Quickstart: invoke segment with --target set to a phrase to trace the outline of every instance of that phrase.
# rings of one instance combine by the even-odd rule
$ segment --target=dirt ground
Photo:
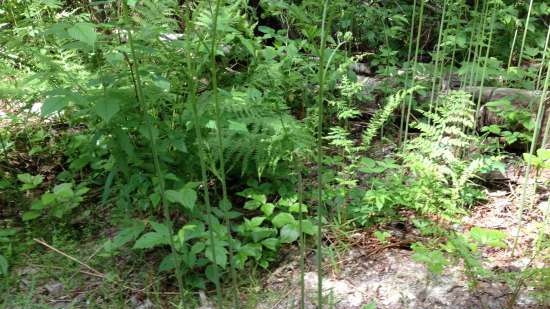
[[[333,306],[327,308],[346,309],[364,309],[368,308],[389,309],[457,309],[550,308],[537,302],[530,294],[530,288],[525,288],[520,291],[514,304],[509,303],[513,293],[512,289],[500,280],[480,280],[474,288],[466,277],[462,263],[458,262],[446,268],[441,276],[430,274],[425,265],[412,260],[412,250],[388,245],[386,249],[372,251],[372,247],[353,246],[337,261],[337,270],[329,270],[323,281],[323,289]],[[550,226],[543,226],[544,214],[549,212],[549,194],[547,185],[550,178],[550,171],[543,171],[539,178],[536,193],[533,192],[534,182],[529,181],[521,226],[519,230],[518,212],[521,204],[522,187],[524,180],[520,167],[510,166],[505,175],[498,175],[500,183],[497,188],[487,191],[487,202],[477,206],[454,228],[458,231],[467,231],[475,226],[499,230],[506,233],[507,249],[480,248],[484,268],[496,273],[521,271],[528,266],[540,268],[550,266],[550,252],[543,252],[532,259],[534,242],[542,227],[544,233],[550,233]],[[278,267],[265,281],[264,291],[274,291],[283,296],[257,306],[263,309],[287,309],[299,307],[300,293],[299,281],[300,275],[299,267],[296,260]],[[315,271],[305,272],[306,308],[316,308],[317,286],[317,275]],[[514,245],[516,232],[518,235],[518,245],[512,257],[510,248]],[[355,237],[369,237],[365,231],[363,235],[355,235]],[[314,264],[310,262],[309,269],[314,270]],[[418,231],[408,231],[414,234]]]

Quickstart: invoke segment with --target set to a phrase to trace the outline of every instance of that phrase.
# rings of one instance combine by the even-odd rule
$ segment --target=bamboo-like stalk
[[[413,63],[412,81],[414,85],[414,80],[416,76],[416,73],[418,61],[418,53],[420,45],[420,40],[423,22],[423,16],[425,4],[425,0],[420,0],[420,4],[419,21],[417,32],[416,41],[415,51]],[[407,114],[405,120],[403,147],[403,150],[406,145],[408,137],[408,129],[410,120],[412,105],[413,96],[412,98],[412,94],[409,98],[407,106]]]
[[[519,25],[516,24],[516,26],[512,42],[511,46],[508,60],[507,65],[507,70],[509,70],[511,66],[516,42],[519,29]]]
[[[132,31],[130,28],[127,32],[132,60],[130,64],[131,70],[135,78],[135,85],[138,103],[145,108],[146,113],[145,117],[147,129],[150,139],[150,145],[154,166],[159,182],[159,188],[161,197],[162,209],[166,227],[170,235],[169,240],[169,244],[173,255],[177,257],[178,253],[172,235],[174,235],[173,226],[173,222],[170,216],[169,204],[166,198],[165,189],[165,182],[164,175],[160,166],[160,162],[157,147],[156,138],[153,132],[153,126],[149,114],[150,107],[144,96],[142,84],[139,69],[139,61],[136,55],[133,39]],[[182,306],[186,307],[184,299],[185,297],[185,290],[183,282],[183,275],[180,263],[175,263],[176,278],[181,299]],[[128,17],[125,7],[124,10],[124,18],[128,23]]]
[[[483,50],[483,46],[486,33],[486,24],[488,13],[489,1],[485,1],[482,11],[482,15],[480,23],[481,28],[480,33],[476,38],[476,43],[474,51],[474,57],[472,61],[475,66],[472,66],[470,70],[469,86],[473,86],[477,78],[478,70],[475,69],[480,66],[481,60],[482,59],[481,55]]]
[[[472,49],[474,45],[475,31],[471,31],[466,55],[466,59],[465,63],[469,64],[471,61],[472,53]],[[466,77],[462,78],[460,89],[464,89],[466,86],[466,81],[467,81]],[[473,29],[477,29],[478,27],[478,18],[474,18],[474,24],[472,28]],[[479,6],[479,1],[476,0],[475,3],[474,12],[478,12]]]
[[[525,44],[529,25],[532,9],[533,4],[533,0],[530,0],[529,4],[528,13],[526,18],[524,30],[523,34],[522,39],[519,56],[518,57],[518,61],[517,66],[520,67],[522,61],[524,49]]]
[[[412,13],[411,24],[408,43],[408,48],[407,61],[410,65],[412,50],[414,32],[416,13],[417,0],[414,0],[413,5],[413,9]],[[400,126],[398,134],[398,142],[401,146],[402,138],[402,134],[404,130],[404,127],[406,108],[407,105],[403,102],[401,105],[401,109]],[[408,87],[409,77],[409,73],[407,71],[405,81],[405,87]]]
[[[540,97],[535,126],[531,142],[529,154],[534,155],[536,148],[537,143],[541,128],[541,123],[543,118],[545,102],[548,90],[549,83],[550,79],[550,70],[547,70],[546,76],[542,93]],[[520,200],[520,205],[517,216],[517,221],[518,226],[516,232],[512,249],[510,254],[513,256],[518,243],[520,230],[522,226],[523,216],[523,212],[525,208],[526,197],[527,193],[527,189],[529,182],[532,165],[532,161],[528,161],[525,172],[525,176],[522,188],[522,192]],[[546,66],[550,65],[548,62]]]
[[[299,231],[300,237],[299,241],[300,259],[300,305],[299,309],[305,309],[305,236],[303,230],[303,210],[302,206],[304,201],[303,197],[304,193],[302,171],[301,166],[297,168],[298,174],[298,192],[299,214]]]
[[[188,93],[186,100],[187,104],[190,106],[193,117],[193,124],[197,146],[198,156],[201,173],[201,185],[203,192],[203,201],[205,205],[206,219],[206,223],[208,226],[208,240],[210,244],[212,256],[216,257],[216,241],[213,229],[212,213],[207,172],[206,155],[204,144],[204,138],[200,128],[198,106],[197,107],[198,76],[202,70],[202,66],[197,66],[192,56],[199,54],[195,51],[190,51],[187,57],[187,69],[189,73],[188,82],[189,80]],[[212,264],[214,271],[214,283],[216,291],[217,303],[221,305],[222,303],[222,292],[219,277],[219,270],[218,266],[215,262]],[[190,33],[194,30],[189,18],[186,18],[185,23],[187,32]]]
[[[439,59],[441,56],[441,44],[443,32],[445,21],[447,6],[448,1],[445,0],[443,4],[442,12],[439,29],[438,39],[437,43],[434,70],[432,74],[432,87],[430,96],[429,111],[431,114],[432,110],[435,96],[437,80],[438,80],[438,73]],[[430,123],[430,120],[427,122]]]
[[[548,51],[550,36],[550,24],[548,27],[543,54],[540,68],[538,74],[535,86],[535,90],[539,89],[540,85],[540,80],[541,82],[544,66],[544,65]]]
[[[222,205],[230,206],[227,190],[225,164],[223,151],[224,147],[221,114],[221,109],[218,94],[217,75],[216,52],[218,44],[217,31],[217,23],[221,4],[221,0],[216,0],[214,10],[212,10],[212,1],[209,2],[212,15],[211,41],[210,52],[210,66],[212,90],[212,94],[214,102],[215,112],[216,134],[218,150],[218,155],[219,165],[217,173],[222,186]],[[229,209],[221,209],[224,215],[224,219],[228,235],[230,239],[228,248],[230,265],[230,274],[232,282],[233,302],[235,309],[240,307],[238,294],[237,279],[233,258],[233,244],[231,238],[231,232],[228,214]]]
[[[323,154],[322,143],[324,115],[324,102],[325,80],[326,71],[325,70],[326,29],[328,4],[329,0],[325,0],[323,5],[322,20],[319,54],[319,89],[317,106],[318,104],[317,145],[317,183],[318,181],[317,196],[318,201],[317,210],[317,235],[316,240],[317,254],[316,263],[318,280],[317,285],[317,307],[321,309],[323,308],[322,277],[322,233],[323,229],[322,225],[324,204],[323,206],[323,174],[322,176]]]
[[[481,105],[481,95],[483,91],[488,63],[490,52],[492,46],[492,42],[493,36],[496,17],[496,12],[492,14],[490,26],[488,42],[486,50],[484,65],[482,70],[482,74],[480,82],[479,93],[479,97],[476,106],[475,118],[473,130],[475,131],[477,126],[477,121]]]

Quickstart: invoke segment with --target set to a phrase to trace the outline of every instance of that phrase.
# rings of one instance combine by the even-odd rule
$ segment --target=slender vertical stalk
[[[232,282],[233,301],[235,308],[240,308],[238,295],[237,278],[233,258],[233,243],[231,237],[231,233],[230,224],[228,216],[228,212],[230,209],[230,203],[228,197],[225,170],[225,163],[223,151],[224,147],[220,105],[218,92],[217,77],[216,52],[218,44],[217,32],[218,28],[217,27],[219,12],[221,4],[221,0],[216,0],[214,9],[212,12],[212,4],[210,1],[210,6],[212,14],[212,20],[213,24],[211,30],[210,62],[211,74],[212,92],[215,108],[216,135],[217,139],[219,167],[218,168],[218,173],[222,187],[222,198],[223,200],[221,204],[223,207],[222,211],[224,215],[224,219],[230,240],[228,250],[229,248],[230,274]]]
[[[526,39],[529,26],[530,18],[533,4],[533,0],[530,0],[527,17],[526,18],[522,39],[519,56],[518,57],[518,67],[520,67],[523,59],[524,46],[525,46]]]
[[[472,30],[470,36],[466,58],[466,62],[465,63],[469,64],[472,56],[472,50],[474,43],[475,32],[476,31]],[[466,85],[466,76],[462,79],[461,83],[461,87],[459,88],[463,89]],[[476,0],[475,3],[474,12],[478,12],[479,5],[479,1]],[[472,29],[477,29],[478,27],[477,22],[478,24],[478,18],[475,18],[475,23]]]
[[[413,5],[411,24],[408,43],[408,48],[407,61],[410,65],[412,50],[415,23],[416,13],[417,0],[414,0]],[[403,102],[401,105],[401,109],[400,126],[398,136],[398,142],[401,146],[402,138],[402,134],[404,130],[404,125],[406,108],[406,104]],[[409,82],[408,77],[409,79],[409,72],[406,72],[405,87],[409,87],[408,82]]]
[[[474,51],[474,59],[471,61],[476,65],[471,67],[470,73],[469,86],[473,86],[475,81],[477,80],[478,70],[476,70],[480,65],[481,63],[484,41],[486,33],[486,23],[488,14],[489,0],[484,3],[480,25],[481,29],[479,34],[476,38],[476,43]]]
[[[415,79],[418,61],[418,53],[420,45],[420,39],[422,31],[423,19],[424,8],[425,4],[425,0],[420,0],[419,24],[418,25],[415,50],[413,64],[413,71],[411,76],[411,80],[413,84]],[[412,94],[409,98],[407,106],[407,114],[405,120],[405,128],[404,126],[405,131],[404,136],[403,147],[406,145],[408,136],[408,131],[411,112],[413,96],[412,98]]]
[[[299,214],[299,227],[300,239],[299,238],[300,261],[300,309],[305,309],[305,236],[303,230],[303,201],[304,203],[303,196],[304,190],[303,185],[303,181],[301,165],[297,168],[298,176],[298,192]]]
[[[483,89],[484,85],[490,52],[492,46],[492,42],[496,17],[496,12],[492,14],[488,40],[485,57],[484,65],[482,70],[482,74],[480,82],[480,88],[477,102],[476,107],[475,118],[473,130],[475,131],[477,127],[477,121],[481,104],[482,94]]]
[[[535,86],[534,90],[538,90],[540,86],[540,82],[542,79],[543,70],[545,66],[544,66],[546,59],[546,58],[548,51],[550,36],[550,24],[548,27],[547,34],[545,42],[545,46],[544,49],[541,63],[538,75]]]
[[[547,70],[546,76],[542,93],[540,98],[534,130],[531,142],[529,154],[534,155],[537,143],[541,128],[541,124],[544,112],[544,108],[547,95],[550,77],[550,70]],[[525,176],[522,188],[522,192],[520,201],[520,205],[517,216],[517,221],[518,226],[516,232],[514,242],[511,253],[512,257],[513,256],[518,243],[520,230],[522,226],[523,212],[525,208],[525,205],[528,185],[532,166],[531,161],[528,161],[525,172]],[[550,66],[550,63],[546,64]]]
[[[516,42],[519,29],[519,25],[516,25],[516,26],[514,34],[510,51],[507,66],[507,70],[509,70],[511,66]]]
[[[437,44],[436,51],[434,70],[432,74],[432,86],[430,98],[429,112],[431,113],[433,105],[438,77],[438,70],[439,62],[441,55],[441,44],[443,32],[445,21],[447,5],[448,0],[445,0],[443,4],[441,19],[440,24]]]
[[[325,66],[326,32],[326,27],[328,4],[329,0],[325,0],[323,7],[322,20],[321,35],[319,53],[319,79],[318,108],[317,149],[317,183],[318,181],[317,196],[318,201],[317,210],[317,237],[316,241],[317,253],[317,257],[316,261],[317,265],[318,286],[317,293],[318,308],[323,309],[322,278],[322,229],[323,211],[324,207],[323,202],[323,174],[322,176],[323,154],[322,143],[324,115],[324,102],[325,80],[326,73]]]
[[[164,175],[160,166],[159,157],[157,150],[156,138],[153,132],[153,127],[149,113],[150,107],[144,96],[143,92],[141,79],[139,71],[138,59],[135,50],[133,39],[132,30],[128,29],[128,41],[132,58],[131,66],[131,70],[135,76],[135,84],[138,103],[145,108],[146,114],[145,116],[148,134],[150,139],[150,143],[154,166],[158,178],[164,219],[170,236],[169,239],[169,243],[173,256],[179,256],[172,235],[174,235],[173,228],[173,222],[170,216],[169,204],[166,199],[165,190],[165,182]],[[185,290],[183,282],[183,276],[179,259],[176,258],[175,268],[177,281],[181,299],[181,303],[185,306],[184,297],[185,299]],[[124,16],[126,20],[128,19],[125,11]]]

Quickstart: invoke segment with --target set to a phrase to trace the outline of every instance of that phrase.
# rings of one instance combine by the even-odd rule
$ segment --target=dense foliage
[[[0,159],[0,274],[8,278],[13,264],[21,263],[17,255],[31,247],[33,238],[49,241],[86,239],[102,243],[98,255],[105,260],[125,257],[147,260],[166,278],[162,284],[169,290],[178,290],[183,305],[197,290],[216,289],[217,302],[239,307],[242,279],[238,273],[250,269],[269,269],[290,244],[299,246],[301,259],[315,247],[320,270],[325,236],[335,230],[370,227],[404,218],[414,212],[414,225],[426,235],[436,235],[434,243],[412,245],[416,258],[438,274],[451,257],[463,259],[472,281],[493,276],[481,264],[476,246],[502,247],[504,236],[493,230],[474,230],[464,233],[448,228],[485,196],[478,176],[502,169],[508,152],[525,153],[527,171],[548,169],[547,137],[548,37],[550,6],[543,1],[361,1],[282,1],[213,1],[132,0],[117,1],[3,0],[0,9],[0,101],[2,105]],[[528,104],[517,104],[518,96],[491,99],[498,87],[540,91]],[[547,270],[528,269],[538,278],[536,291],[543,291],[550,281]],[[542,232],[537,254],[548,250],[548,234]],[[490,125],[480,120],[488,112],[501,120]],[[113,273],[109,280],[118,288],[124,279]],[[488,99],[484,97],[484,88],[492,89]]]

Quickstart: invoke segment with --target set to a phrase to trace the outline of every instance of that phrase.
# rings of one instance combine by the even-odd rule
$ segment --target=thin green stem
[[[522,39],[519,56],[518,57],[518,67],[520,67],[523,59],[523,54],[527,35],[529,26],[532,9],[533,4],[533,0],[530,0],[527,17],[526,18],[524,30],[523,34]]]
[[[445,21],[447,5],[448,0],[445,0],[443,5],[441,18],[437,43],[434,68],[432,75],[432,87],[430,97],[429,111],[431,114],[432,110],[435,96],[437,80],[438,80],[438,70],[439,62],[441,55],[441,44],[443,32]]]
[[[224,151],[223,133],[221,115],[221,108],[219,100],[216,56],[216,52],[218,44],[218,38],[217,33],[218,27],[218,18],[221,4],[221,0],[216,0],[212,18],[210,56],[212,92],[215,108],[216,135],[218,147],[218,160],[219,162],[218,173],[222,187],[222,211],[224,215],[224,220],[230,240],[229,241],[229,248],[230,274],[232,283],[233,303],[235,308],[240,308],[238,293],[237,278],[234,263],[234,259],[233,244],[231,234],[230,221],[228,215],[229,210],[231,208],[227,190]]]
[[[297,169],[298,175],[298,192],[299,214],[299,227],[300,239],[299,238],[300,261],[300,309],[305,309],[305,236],[303,230],[303,204],[304,200],[303,198],[304,190],[303,185],[302,170],[300,165]]]
[[[317,211],[317,237],[316,241],[317,249],[317,257],[316,262],[318,279],[317,286],[317,300],[319,309],[323,309],[322,277],[322,229],[323,211],[324,207],[323,202],[323,174],[322,176],[323,154],[322,143],[324,115],[324,102],[325,80],[326,73],[325,68],[326,31],[326,27],[328,4],[329,0],[325,0],[323,6],[321,35],[321,39],[319,51],[319,85],[318,102],[317,147],[317,180],[318,184],[317,193],[318,204]]]
[[[473,86],[477,79],[478,71],[477,69],[480,65],[483,57],[481,56],[483,51],[484,40],[486,35],[486,23],[488,14],[489,4],[489,0],[484,3],[480,26],[481,28],[480,34],[476,38],[476,43],[474,51],[474,57],[473,62],[475,65],[471,67],[470,73],[469,86]]]
[[[534,90],[538,90],[540,86],[540,82],[542,79],[543,70],[545,66],[544,65],[548,51],[549,44],[550,38],[550,24],[548,27],[547,34],[545,42],[545,45],[542,58],[541,65],[538,74]]]
[[[547,97],[548,88],[550,79],[550,70],[547,70],[543,91],[540,97],[536,120],[535,125],[535,129],[533,133],[529,153],[532,157],[534,154],[537,147],[539,135],[541,130],[541,123],[543,118],[545,102]],[[525,172],[525,176],[522,188],[522,192],[520,202],[520,206],[518,211],[517,220],[517,228],[511,252],[512,257],[513,256],[518,243],[520,230],[522,226],[523,216],[523,212],[524,212],[527,193],[527,189],[529,182],[532,165],[531,160],[528,160]]]
[[[475,23],[474,26],[470,29],[475,29],[471,31],[468,47],[466,59],[466,64],[471,64],[472,50],[474,43],[475,32],[474,30],[478,28],[478,18],[473,19]],[[461,82],[461,89],[465,89],[463,88],[466,87],[466,78],[464,77]],[[474,12],[478,12],[479,6],[479,1],[476,0],[475,3]]]
[[[478,99],[477,101],[475,115],[474,120],[475,118],[473,130],[475,131],[477,127],[477,121],[479,114],[481,103],[483,87],[484,87],[485,80],[490,52],[492,46],[492,42],[493,36],[496,17],[496,13],[493,13],[492,15],[487,46],[486,51],[484,65],[482,70],[482,74],[480,83]]]
[[[407,61],[410,65],[412,50],[414,32],[416,13],[417,0],[414,0],[413,5],[411,24],[408,43],[408,48]],[[400,126],[398,136],[398,142],[401,146],[402,138],[402,134],[404,130],[404,126],[406,109],[406,105],[404,101],[401,105],[401,109]],[[409,77],[409,72],[406,72],[405,83],[405,87],[408,87]]]
[[[519,25],[516,25],[513,38],[512,43],[510,50],[507,66],[507,70],[509,70],[511,66],[516,42],[519,29]]]
[[[425,0],[420,0],[419,24],[418,25],[415,50],[413,64],[413,71],[411,75],[411,80],[413,84],[415,79],[416,75],[418,60],[418,54],[420,46],[420,39],[422,31],[423,20],[423,16],[425,4]],[[404,136],[403,147],[406,145],[408,137],[408,132],[411,113],[413,96],[412,98],[412,94],[409,98],[407,106],[407,114],[405,120],[405,132]]]
[[[154,166],[158,178],[164,219],[170,236],[169,239],[169,243],[172,253],[175,257],[179,257],[172,234],[174,236],[173,227],[173,221],[171,220],[170,213],[169,204],[166,199],[165,190],[165,182],[164,175],[160,166],[159,153],[158,155],[157,148],[156,137],[154,133],[153,127],[149,113],[150,107],[144,96],[142,84],[139,69],[138,60],[133,40],[132,29],[127,30],[128,36],[128,41],[132,58],[131,69],[135,76],[135,84],[138,102],[140,105],[145,107],[146,113],[145,118],[147,127],[147,131],[150,139],[150,143]],[[178,258],[176,258],[175,268],[177,281],[181,299],[181,303],[185,306],[184,297],[185,299],[185,290],[183,282],[183,274],[181,269],[181,265]],[[128,19],[126,13],[125,11],[125,19]]]

